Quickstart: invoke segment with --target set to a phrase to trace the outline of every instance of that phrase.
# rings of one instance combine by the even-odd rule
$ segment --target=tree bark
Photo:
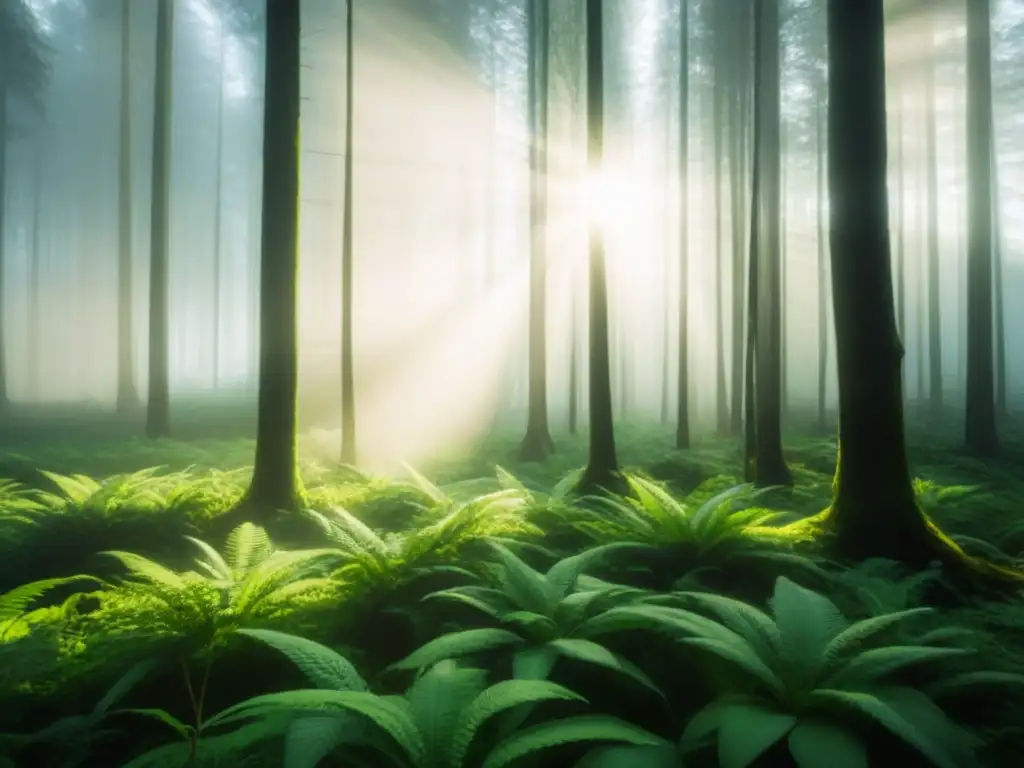
[[[263,152],[263,199],[260,292],[259,384],[256,449],[252,480],[242,504],[256,520],[267,521],[279,510],[292,510],[300,503],[302,491],[297,469],[297,297],[299,192],[300,28],[299,5],[288,0],[268,0]]]
[[[122,0],[121,17],[120,83],[118,180],[118,260],[117,393],[116,406],[118,411],[123,412],[134,409],[138,405],[139,397],[135,384],[134,361],[133,298],[132,198],[131,117],[130,0]]]
[[[761,133],[762,193],[760,197],[762,233],[758,259],[758,330],[756,344],[756,436],[757,442],[755,481],[759,486],[791,485],[792,476],[783,456],[781,430],[781,395],[782,381],[781,348],[781,233],[780,74],[779,0],[758,0],[764,4],[761,28],[756,31],[762,36],[760,52],[762,58],[761,77],[761,92],[755,108],[762,110]]]
[[[929,407],[934,418],[941,412],[943,400],[941,318],[938,190],[937,123],[938,118],[935,91],[935,66],[932,54],[934,43],[933,29],[929,18],[924,31],[926,52],[924,66],[926,113],[926,155],[927,221],[926,229],[927,243],[927,273],[928,360],[929,364],[928,391]]]
[[[149,374],[145,433],[152,439],[170,436],[169,396],[169,361],[168,332],[169,316],[168,293],[170,207],[170,170],[173,87],[173,38],[174,0],[160,0],[158,7],[157,28],[151,216],[151,231],[148,370]]]
[[[344,212],[341,275],[341,380],[341,462],[354,466],[358,459],[356,425],[354,371],[353,305],[354,301],[353,279],[354,265],[353,233],[354,117],[354,0],[346,0],[346,67],[344,187]]]
[[[680,46],[679,120],[680,140],[678,161],[680,226],[679,243],[679,297],[677,339],[677,353],[678,363],[677,388],[676,449],[688,449],[690,444],[689,387],[688,362],[688,288],[689,254],[689,52],[689,0],[680,0]]]
[[[621,486],[614,432],[609,351],[609,326],[604,237],[601,228],[590,224],[589,279],[589,417],[590,429],[588,462],[580,483],[581,488],[602,488],[611,490]],[[586,35],[588,162],[591,177],[602,168],[604,149],[604,103],[603,0],[587,0]]]
[[[994,394],[993,324],[992,149],[992,108],[990,6],[989,0],[972,0],[967,9],[967,104],[968,242],[967,311],[968,315],[965,438],[968,447],[981,455],[996,455],[999,451]]]

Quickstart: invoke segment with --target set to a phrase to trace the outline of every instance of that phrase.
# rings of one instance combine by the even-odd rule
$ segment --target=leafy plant
[[[659,738],[621,720],[595,715],[582,715],[545,722],[517,732],[495,744],[477,744],[482,727],[496,717],[517,707],[551,701],[584,701],[580,696],[552,682],[533,680],[507,680],[488,686],[484,670],[458,667],[453,661],[440,662],[423,672],[402,697],[374,695],[353,665],[339,654],[315,642],[282,633],[259,630],[241,630],[287,655],[318,688],[267,694],[244,701],[214,716],[208,725],[218,725],[285,712],[300,716],[290,728],[285,744],[284,768],[312,768],[334,750],[368,749],[375,757],[364,764],[355,753],[345,755],[350,765],[392,765],[402,768],[465,768],[470,765],[501,768],[517,760],[558,745],[596,741],[649,745],[663,743]],[[474,761],[474,745],[482,755]]]
[[[504,628],[462,630],[436,638],[394,665],[394,669],[422,669],[443,660],[506,647],[515,648],[513,659],[514,677],[521,679],[545,679],[560,656],[608,668],[625,675],[661,696],[659,689],[639,668],[586,636],[587,619],[617,604],[645,594],[643,590],[606,583],[596,579],[590,581],[591,589],[576,590],[585,568],[614,552],[644,546],[625,543],[607,544],[561,560],[543,574],[535,570],[501,544],[491,543],[501,562],[496,574],[498,587],[476,586],[458,587],[429,594],[425,599],[455,601],[484,612]]]
[[[680,609],[657,607],[675,622],[683,642],[708,652],[739,673],[738,682],[693,718],[683,734],[682,743],[686,750],[702,748],[710,736],[717,734],[719,764],[726,768],[746,768],[783,739],[788,740],[789,751],[800,768],[839,764],[852,767],[869,765],[862,722],[872,721],[940,768],[961,768],[972,764],[973,738],[952,722],[924,691],[901,684],[894,676],[909,667],[966,655],[967,650],[929,645],[922,638],[914,645],[886,645],[864,648],[866,641],[910,618],[931,613],[930,608],[914,608],[849,623],[829,599],[781,577],[777,581],[769,615],[742,602],[712,593],[685,593],[683,599],[715,615],[718,620]],[[947,688],[973,684],[975,676],[947,677]]]

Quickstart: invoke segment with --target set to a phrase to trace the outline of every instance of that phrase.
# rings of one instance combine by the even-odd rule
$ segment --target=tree
[[[679,159],[679,194],[680,216],[679,261],[679,310],[677,336],[677,355],[678,359],[676,447],[682,449],[690,448],[689,385],[688,356],[688,293],[689,249],[689,0],[682,0],[680,5],[679,72],[679,122],[680,136]]]
[[[924,97],[926,104],[926,157],[927,221],[926,225],[927,241],[927,264],[926,275],[928,335],[928,390],[929,406],[934,416],[942,411],[943,388],[942,375],[942,351],[940,297],[940,271],[938,190],[937,124],[938,120],[935,86],[934,38],[934,31],[931,13],[925,12],[923,49],[927,52],[922,61],[924,80]]]
[[[781,155],[779,0],[757,0],[763,4],[760,26],[754,32],[761,36],[759,52],[761,59],[759,91],[755,99],[755,109],[761,111],[760,136],[761,187],[756,205],[761,206],[759,227],[761,231],[757,259],[757,320],[755,393],[756,447],[754,480],[760,486],[792,485],[792,476],[783,458],[781,428],[782,373],[781,268]]]
[[[154,439],[169,436],[169,361],[168,332],[169,316],[168,293],[170,207],[170,167],[173,82],[173,34],[174,0],[160,0],[157,9],[156,66],[154,97],[153,152],[151,210],[151,231],[148,370],[149,374],[145,433]]]
[[[298,371],[297,332],[300,69],[300,6],[291,0],[268,0],[266,18],[266,73],[264,113],[262,242],[261,247],[259,383],[256,450],[251,484],[239,507],[265,522],[280,510],[292,510],[300,503],[302,493],[297,464],[297,420],[296,416]]]
[[[42,95],[48,83],[49,74],[48,49],[29,9],[22,0],[6,0],[0,4],[0,412],[8,406],[6,361],[5,356],[5,332],[3,324],[4,282],[5,203],[7,183],[6,164],[8,142],[25,131],[14,124],[10,111],[11,101],[19,100],[39,113],[42,109]]]
[[[903,351],[896,327],[888,220],[884,21],[883,0],[828,0],[828,38],[829,59],[828,166],[832,283],[839,390],[839,444],[832,505],[822,513],[790,528],[830,532],[837,551],[854,558],[885,557],[920,568],[935,560],[950,568],[950,575],[971,575],[1018,583],[1024,576],[969,557],[937,529],[918,506],[910,476],[905,445],[901,368]]]
[[[213,291],[212,320],[212,349],[213,385],[214,389],[219,388],[221,336],[222,255],[223,171],[224,110],[225,102],[225,59],[226,37],[223,16],[219,16],[217,29],[219,58],[217,104],[214,197],[214,229],[212,263],[213,269],[212,285]]]
[[[353,225],[353,184],[354,162],[353,152],[354,140],[353,132],[354,120],[354,0],[346,0],[346,107],[344,177],[344,210],[341,292],[341,462],[354,466],[358,457],[356,437],[353,330]]]
[[[601,228],[591,221],[589,235],[590,246],[589,261],[589,452],[587,465],[579,487],[612,489],[621,485],[614,433],[609,348],[609,325],[604,236]],[[586,0],[587,142],[588,167],[592,183],[602,167],[604,150],[604,97],[603,0]]]
[[[553,446],[548,423],[547,401],[546,328],[547,155],[549,62],[549,0],[530,0],[528,15],[528,95],[531,137],[530,158],[530,224],[531,240],[529,310],[529,344],[528,417],[526,433],[521,446],[522,457],[526,460],[543,460],[552,452]]]
[[[994,394],[993,294],[992,289],[993,256],[992,159],[992,101],[990,7],[989,0],[972,0],[967,9],[967,164],[968,186],[967,213],[968,241],[967,309],[967,359],[965,437],[967,446],[981,455],[993,455],[999,452]]]
[[[133,409],[138,403],[138,393],[135,386],[133,344],[133,288],[131,154],[132,143],[131,98],[131,29],[130,0],[122,0],[121,5],[119,137],[118,170],[118,244],[117,387],[116,404],[118,411],[124,412]]]

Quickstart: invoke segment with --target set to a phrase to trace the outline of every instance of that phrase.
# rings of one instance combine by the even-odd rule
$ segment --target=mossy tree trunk
[[[549,16],[548,0],[530,0],[528,19],[528,85],[531,139],[530,156],[531,165],[530,182],[530,262],[528,382],[528,413],[526,433],[521,445],[521,454],[524,460],[537,461],[545,459],[554,450],[548,422],[547,391],[546,303],[547,299],[547,172]]]
[[[817,418],[818,428],[822,430],[826,429],[826,408],[828,353],[828,328],[829,306],[828,298],[827,235],[825,203],[825,170],[827,159],[827,149],[825,141],[826,99],[827,84],[822,76],[816,83],[815,127],[816,131],[816,191],[817,261],[817,323],[818,327],[817,352]]]
[[[296,411],[298,370],[297,339],[297,275],[298,269],[300,66],[300,14],[298,4],[287,0],[269,0],[267,6],[266,80],[264,106],[263,197],[260,292],[259,384],[256,449],[252,481],[241,506],[256,520],[266,521],[279,511],[293,510],[301,501],[301,487],[297,466],[297,434]]]
[[[682,0],[680,4],[679,79],[679,151],[678,155],[680,227],[679,240],[679,298],[676,354],[678,359],[677,390],[676,447],[683,450],[690,446],[688,344],[689,206],[689,0]]]
[[[353,232],[354,118],[354,0],[346,0],[346,69],[345,130],[343,235],[341,265],[341,393],[341,462],[354,466],[358,460],[356,426],[354,371],[353,307],[354,297],[353,275],[354,271]]]
[[[990,12],[990,0],[972,0],[967,9],[967,156],[968,189],[967,212],[968,241],[967,358],[965,437],[968,448],[982,455],[993,455],[999,452],[994,393],[993,293],[992,128],[992,102]]]
[[[903,350],[896,328],[888,219],[884,29],[883,0],[830,0],[828,5],[829,89],[828,139],[829,143],[830,240],[839,386],[839,447],[832,505],[820,515],[793,526],[817,528],[834,534],[834,545],[841,554],[852,558],[885,557],[919,568],[934,560],[941,563],[952,577],[981,577],[991,581],[1019,583],[1023,576],[968,557],[928,520],[915,499],[906,453],[901,373]]]
[[[160,0],[157,13],[156,62],[154,109],[151,214],[151,243],[149,289],[148,393],[145,434],[152,439],[170,436],[169,351],[168,347],[169,319],[168,289],[170,209],[170,174],[173,85],[173,38],[174,0]]]
[[[131,27],[130,0],[122,0],[121,11],[119,135],[118,179],[118,244],[117,387],[116,406],[118,411],[123,412],[134,409],[139,402],[134,373],[133,289],[131,153],[131,57],[130,53]]]
[[[587,465],[579,487],[613,489],[621,485],[614,432],[609,345],[609,320],[604,237],[601,227],[591,224],[589,234],[589,408],[589,452]],[[587,135],[588,170],[592,176],[601,170],[604,152],[604,93],[603,0],[587,0],[586,11]]]
[[[790,485],[793,479],[783,455],[781,429],[782,372],[781,261],[781,150],[779,0],[757,0],[762,4],[760,24],[755,33],[760,35],[760,93],[755,108],[761,111],[760,138],[762,144],[759,161],[762,165],[760,199],[761,210],[760,223],[761,232],[758,259],[758,278],[755,398],[756,439],[757,443],[754,478],[759,486]]]

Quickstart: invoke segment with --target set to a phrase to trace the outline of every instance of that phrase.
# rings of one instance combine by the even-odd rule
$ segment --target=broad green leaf
[[[444,660],[521,644],[525,641],[518,635],[507,630],[496,628],[481,628],[449,633],[427,643],[405,658],[391,665],[390,669],[420,669]]]
[[[856,735],[841,727],[824,723],[803,723],[797,725],[789,735],[788,744],[790,752],[799,768],[870,768],[865,745]]]
[[[251,637],[268,645],[288,657],[313,684],[322,689],[366,691],[367,685],[353,664],[335,651],[317,642],[293,635],[273,630],[241,629],[237,633]]]

